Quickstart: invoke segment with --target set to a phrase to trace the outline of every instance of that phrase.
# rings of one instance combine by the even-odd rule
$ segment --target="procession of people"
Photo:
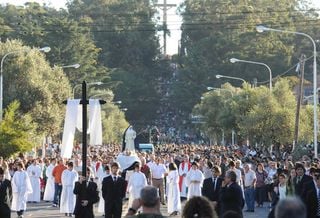
[[[81,155],[75,148],[71,159],[65,160],[59,157],[59,152],[52,158],[35,158],[21,155],[0,162],[0,217],[10,217],[10,210],[16,212],[19,218],[24,216],[27,211],[28,203],[37,204],[41,200],[52,203],[52,207],[57,207],[57,213],[67,216],[87,217],[102,216],[109,218],[120,218],[124,207],[132,209],[134,201],[140,198],[140,191],[150,184],[158,190],[159,202],[167,207],[167,213],[171,216],[181,215],[183,202],[202,195],[211,202],[217,217],[224,217],[224,214],[230,211],[234,211],[243,218],[243,210],[247,213],[254,213],[257,207],[266,207],[270,212],[269,217],[275,217],[275,208],[279,201],[290,196],[297,196],[305,203],[308,217],[319,217],[318,192],[320,188],[320,160],[307,155],[298,160],[294,161],[290,152],[277,158],[274,154],[270,155],[259,149],[245,145],[241,146],[191,145],[164,144],[156,147],[154,153],[142,152],[138,150],[132,151],[133,148],[122,150],[121,145],[111,144],[103,146],[89,146],[87,164],[88,174],[87,178],[80,177],[82,168]],[[126,163],[125,169],[120,165],[123,160],[133,160],[132,164]],[[3,190],[4,184],[8,190]]]

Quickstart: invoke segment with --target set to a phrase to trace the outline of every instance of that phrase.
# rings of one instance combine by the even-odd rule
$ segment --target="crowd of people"
[[[87,170],[87,177],[81,176],[82,164],[79,146],[75,146],[72,158],[67,160],[60,159],[58,147],[52,154],[50,158],[41,158],[27,157],[22,154],[15,158],[4,159],[0,157],[0,217],[10,217],[11,211],[16,211],[19,218],[23,216],[27,208],[27,202],[35,204],[41,200],[49,202],[62,214],[66,216],[85,217],[94,217],[94,211],[108,218],[121,218],[122,214],[124,201],[128,210],[128,216],[145,211],[152,210],[152,199],[145,202],[141,201],[145,188],[150,195],[153,190],[157,190],[157,196],[152,197],[159,199],[159,204],[167,205],[167,211],[170,216],[180,215],[184,217],[201,217],[201,211],[198,210],[207,204],[201,202],[201,206],[193,208],[188,206],[207,200],[213,211],[210,217],[243,217],[243,210],[254,214],[256,207],[268,207],[270,211],[269,216],[278,218],[276,207],[283,201],[291,197],[297,197],[302,203],[308,218],[320,218],[320,161],[316,158],[304,155],[300,160],[294,160],[290,152],[281,151],[282,155],[278,157],[265,151],[247,146],[223,146],[166,144],[157,146],[153,153],[123,150],[121,145],[111,144],[105,146],[92,146],[88,147]],[[124,168],[118,156],[135,157],[132,166]],[[184,213],[181,204],[185,201]],[[146,198],[153,198],[146,193]],[[150,187],[155,188],[150,191]]]

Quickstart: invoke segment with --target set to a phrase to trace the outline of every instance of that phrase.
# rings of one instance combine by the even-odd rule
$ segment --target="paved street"
[[[24,217],[41,218],[60,218],[65,217],[64,214],[60,214],[58,208],[55,208],[51,207],[51,203],[43,202],[35,204],[34,203],[30,204],[27,205],[27,212],[26,212]],[[268,213],[268,209],[265,207],[263,208],[256,208],[256,211],[253,213],[248,213],[244,212],[244,217],[247,218],[266,218]],[[162,206],[161,209],[162,214],[166,216],[168,216],[167,210],[167,206]],[[97,218],[102,218],[102,214],[98,214],[96,211],[95,216]],[[12,213],[12,218],[16,218],[17,217],[16,213]],[[123,215],[126,213],[127,209],[126,205],[123,211]]]

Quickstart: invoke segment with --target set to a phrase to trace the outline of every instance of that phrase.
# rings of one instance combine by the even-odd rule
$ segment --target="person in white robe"
[[[188,199],[192,198],[194,196],[202,196],[201,191],[204,179],[204,175],[203,174],[198,168],[198,164],[195,162],[192,163],[192,167],[190,170],[187,174],[186,178],[186,182],[188,187]]]
[[[129,197],[128,206],[130,208],[134,199],[139,199],[140,197],[140,192],[143,187],[147,186],[147,180],[144,174],[140,171],[141,167],[140,168],[140,163],[137,163],[134,167],[134,171],[131,175],[128,181],[127,192],[129,193]]]
[[[179,174],[177,168],[177,166],[173,162],[169,164],[169,172],[167,177],[168,191],[167,199],[168,203],[168,212],[170,215],[171,216],[175,216],[179,214],[181,210],[181,204],[179,186]]]
[[[51,162],[49,166],[46,169],[46,174],[47,180],[46,184],[45,189],[43,200],[52,202],[54,199],[54,190],[55,192],[54,183],[54,178],[52,174],[53,168],[55,167],[56,163],[56,162],[55,158],[52,158],[50,162]]]
[[[75,182],[78,181],[78,173],[73,168],[73,163],[69,162],[67,167],[68,168],[63,171],[61,176],[62,188],[61,198],[60,209],[60,213],[65,213],[66,216],[71,216],[74,211],[75,206],[76,202],[76,196],[73,192],[75,186]]]
[[[189,161],[189,156],[187,155],[184,156],[184,160],[179,166],[179,172],[180,178],[179,183],[180,193],[181,197],[186,198],[187,196],[187,191],[186,176],[189,171],[191,167],[191,165]]]
[[[11,210],[17,212],[19,218],[23,217],[23,214],[26,209],[28,194],[32,193],[32,188],[30,180],[27,172],[22,169],[24,168],[22,163],[16,163],[17,169],[17,170],[14,174],[11,181],[12,187],[12,197]]]
[[[105,177],[110,176],[110,169],[107,162],[105,160],[100,166],[98,169],[97,174],[98,180],[97,187],[98,185],[99,195],[98,212],[98,213],[102,213],[104,216],[104,210],[105,204],[104,200],[102,196],[102,182]]]
[[[37,160],[35,158],[32,162],[32,163],[27,169],[28,176],[29,176],[33,192],[28,195],[28,202],[34,202],[32,203],[40,202],[41,190],[40,182],[40,178],[42,173],[41,168],[38,164]]]

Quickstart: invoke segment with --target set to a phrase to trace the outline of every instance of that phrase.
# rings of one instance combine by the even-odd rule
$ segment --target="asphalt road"
[[[51,206],[51,203],[45,202],[42,202],[38,203],[29,203],[27,206],[27,211],[25,212],[24,217],[41,218],[63,218],[61,217],[67,218],[64,216],[65,215],[60,213],[59,208],[55,208]],[[268,209],[265,204],[265,207],[261,208],[256,208],[254,213],[250,213],[244,212],[244,218],[267,218],[268,214]],[[163,215],[168,216],[167,210],[167,206],[161,206],[161,211]],[[96,218],[103,218],[102,214],[100,214],[96,212],[95,215]],[[123,215],[125,215],[127,210],[126,202],[125,205],[123,209]],[[18,215],[14,212],[12,212],[11,218],[16,218]],[[176,216],[177,218],[180,216]]]

